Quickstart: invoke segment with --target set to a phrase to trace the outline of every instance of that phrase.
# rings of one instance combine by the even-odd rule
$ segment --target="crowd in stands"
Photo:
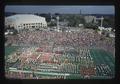
[[[92,48],[96,48],[103,49],[110,52],[114,53],[115,47],[114,49],[115,45],[115,40],[114,38],[110,38],[104,37],[104,36],[97,33],[92,30],[84,29],[86,30],[82,30],[79,32],[56,32],[52,31],[48,32],[49,31],[22,31],[20,32],[16,35],[8,36],[6,37],[7,39],[6,43],[9,44],[14,45],[18,45],[22,46],[26,45],[41,46],[45,48],[49,48],[46,46],[51,46],[51,48],[49,47],[50,49],[55,47],[58,46],[70,46],[76,49],[83,48],[81,47]]]

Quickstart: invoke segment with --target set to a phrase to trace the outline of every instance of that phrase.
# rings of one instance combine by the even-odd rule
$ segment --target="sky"
[[[115,14],[115,10],[113,5],[105,6],[91,6],[93,5],[87,6],[89,5],[85,6],[86,5],[82,6],[80,6],[76,5],[78,6],[73,5],[69,6],[71,5],[67,6],[63,6],[65,5],[59,6],[53,6],[43,5],[45,6],[41,5],[43,6],[36,5],[38,6],[32,5],[7,5],[5,8],[5,12],[9,12],[22,13],[53,13],[51,14],[56,13],[61,13],[62,15],[62,13],[66,14],[64,13],[71,14],[79,14],[81,9],[81,13],[84,14]]]

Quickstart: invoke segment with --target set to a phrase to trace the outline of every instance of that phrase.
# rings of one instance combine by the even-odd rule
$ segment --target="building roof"
[[[40,22],[44,23],[42,22],[46,23],[45,18],[40,16],[29,14],[17,14],[15,15],[9,16],[5,18],[7,22],[8,21],[9,21],[17,23],[42,23]]]

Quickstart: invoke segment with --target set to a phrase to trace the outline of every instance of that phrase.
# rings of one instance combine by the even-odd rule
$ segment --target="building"
[[[85,16],[84,18],[86,23],[93,23],[91,22],[96,23],[96,17],[94,16]]]
[[[18,31],[22,29],[30,29],[28,30],[35,29],[46,28],[47,27],[47,23],[45,18],[44,17],[36,16],[38,15],[26,14],[18,14],[10,16],[9,16],[5,18],[5,27],[10,28],[14,28],[18,30]]]

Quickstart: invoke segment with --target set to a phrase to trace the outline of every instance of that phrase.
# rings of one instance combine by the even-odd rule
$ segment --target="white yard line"
[[[47,72],[33,72],[37,74],[41,74],[52,75],[58,75],[69,76],[71,74],[65,73],[66,74],[62,73],[53,73],[49,72],[51,73]],[[28,71],[18,70],[11,70],[9,71],[17,72],[30,73],[32,73],[32,71]]]

